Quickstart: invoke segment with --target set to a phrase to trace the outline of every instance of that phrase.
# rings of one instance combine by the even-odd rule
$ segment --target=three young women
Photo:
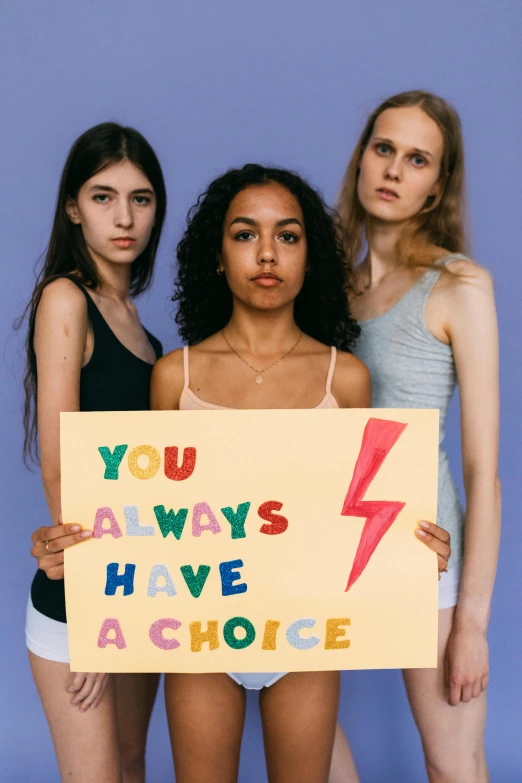
[[[321,407],[369,405],[369,394],[356,391],[364,372],[351,355],[338,354],[324,344],[348,348],[356,330],[338,296],[342,298],[346,271],[332,221],[315,193],[300,180],[287,173],[248,166],[240,172],[232,172],[214,183],[194,214],[179,248],[180,272],[178,284],[179,320],[182,335],[189,344],[201,343],[190,352],[175,352],[157,367],[153,388],[154,407],[314,407],[313,401]],[[261,694],[270,779],[326,779],[333,736],[338,685],[336,675],[315,673],[283,675]],[[226,675],[168,675],[167,700],[177,772],[182,780],[214,778],[217,763],[223,771],[223,780],[232,779],[237,765],[244,704],[241,689]],[[35,552],[48,570],[61,567],[60,555],[51,554],[76,540],[79,534],[67,530],[44,546],[41,531],[35,534]],[[194,738],[198,720],[218,710],[219,717],[204,749]],[[334,758],[348,775],[348,758],[338,741]],[[437,528],[431,527],[430,546],[444,554],[446,545],[438,537]],[[318,716],[302,725],[303,708],[311,699]],[[194,720],[180,720],[180,710],[188,697],[193,707]],[[254,369],[264,380],[248,389],[247,377]],[[227,215],[240,207],[239,213],[227,223]],[[355,307],[363,298],[351,292]],[[223,742],[222,728],[226,725],[230,729]],[[285,268],[284,276],[277,273],[279,263]],[[248,276],[250,266],[260,272]],[[254,686],[271,683],[257,679]],[[358,255],[348,246],[351,259]],[[274,384],[265,384],[271,373]]]
[[[40,559],[27,607],[26,638],[32,672],[50,727],[62,781],[143,783],[146,733],[160,675],[143,674],[107,675],[96,673],[71,673],[69,665],[63,575],[63,546],[90,535],[72,524],[61,526],[60,495],[59,420],[60,411],[148,410],[151,367],[162,352],[161,343],[142,326],[132,298],[149,287],[166,208],[166,193],[161,169],[153,149],[137,131],[110,122],[92,128],[76,140],[69,154],[60,183],[53,227],[43,268],[29,305],[25,415],[27,452],[35,454],[37,430],[43,484],[52,524],[35,532],[33,554]]]
[[[462,461],[467,509],[462,508],[443,448],[439,454],[438,524],[451,533],[452,553],[448,573],[441,575],[439,609],[439,668],[403,671],[408,697],[422,740],[430,783],[485,783],[489,780],[484,752],[488,661],[487,628],[498,553],[500,526],[500,491],[497,472],[499,402],[498,381],[498,336],[492,283],[489,273],[466,257],[463,139],[458,115],[446,101],[430,93],[414,91],[399,94],[382,103],[370,116],[353,153],[344,178],[338,205],[343,224],[343,237],[354,285],[349,293],[350,308],[362,331],[353,351],[369,368],[372,380],[372,402],[375,407],[439,408],[441,443],[444,437],[445,416],[457,382],[460,394]],[[337,780],[352,783],[358,778],[349,772],[350,759],[339,742],[334,753],[334,768],[340,770]]]

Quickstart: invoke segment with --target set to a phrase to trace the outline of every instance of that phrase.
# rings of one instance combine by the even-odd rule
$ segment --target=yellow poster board
[[[65,581],[71,667],[72,671],[128,672],[261,672],[422,667],[436,666],[437,616],[437,557],[413,535],[419,520],[436,520],[438,445],[438,412],[422,410],[313,410],[61,413],[62,518],[93,530],[93,538],[65,551]]]

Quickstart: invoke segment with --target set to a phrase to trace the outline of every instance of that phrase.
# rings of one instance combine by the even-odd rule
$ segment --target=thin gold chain
[[[260,370],[251,365],[247,360],[238,353],[230,343],[225,334],[222,328],[221,333],[227,345],[232,352],[244,363],[257,374],[256,377],[256,382],[261,383],[263,379],[262,377],[265,372],[275,366],[286,357],[295,350],[302,336],[302,330],[299,331],[299,335],[293,346],[275,361],[263,369]]]

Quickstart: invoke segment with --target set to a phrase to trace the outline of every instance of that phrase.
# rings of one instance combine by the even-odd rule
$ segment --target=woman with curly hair
[[[367,367],[349,352],[360,330],[348,312],[346,293],[349,276],[337,227],[319,195],[295,173],[249,164],[216,179],[189,214],[187,229],[178,247],[179,270],[174,299],[180,305],[176,318],[187,346],[160,359],[152,372],[151,403],[152,409],[266,409],[370,407],[370,381]],[[271,781],[322,783],[328,781],[339,694],[339,672],[166,674],[166,702],[176,775],[178,783],[228,783],[237,779],[245,706],[244,687],[259,689],[268,774]],[[444,568],[450,547],[435,537],[430,546],[442,554],[439,567]]]

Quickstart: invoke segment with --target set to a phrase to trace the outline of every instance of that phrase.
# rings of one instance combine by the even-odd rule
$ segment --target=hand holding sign
[[[436,631],[436,572],[433,555],[419,547],[411,533],[418,519],[435,517],[437,417],[432,411],[326,411],[226,411],[208,416],[186,412],[67,414],[62,415],[63,513],[93,527],[93,541],[66,555],[67,606],[73,666],[110,671],[273,671],[428,665],[434,664]],[[393,551],[399,546],[408,566],[395,574]]]

